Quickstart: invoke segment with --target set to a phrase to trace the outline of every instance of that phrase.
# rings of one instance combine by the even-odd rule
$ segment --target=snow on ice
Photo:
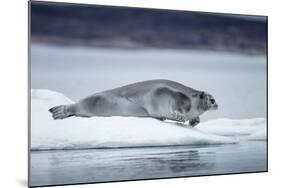
[[[236,120],[222,118],[200,123],[199,125],[193,128],[186,123],[185,125],[179,125],[173,122],[163,122],[150,118],[122,117],[96,117],[88,118],[72,117],[62,120],[53,120],[51,114],[48,109],[54,106],[73,103],[72,101],[62,94],[54,91],[37,89],[31,91],[31,150],[62,149],[75,149],[98,148],[138,147],[151,146],[159,146],[209,144],[235,144],[242,140],[266,140],[266,122],[264,118],[260,118]]]

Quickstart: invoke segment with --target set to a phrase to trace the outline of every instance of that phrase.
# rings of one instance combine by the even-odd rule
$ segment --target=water
[[[202,122],[212,119],[223,118],[237,119],[261,117],[266,119],[266,56],[254,56],[231,53],[185,50],[159,50],[155,49],[133,50],[87,48],[77,47],[63,47],[32,44],[31,49],[31,89],[46,89],[62,93],[74,101],[81,99],[90,94],[140,81],[154,79],[168,79],[176,81],[199,90],[207,91],[214,96],[220,108],[216,111],[208,112],[200,117]],[[34,151],[31,152],[31,186],[113,181],[189,176],[264,171],[267,171],[267,143],[266,139],[262,141],[251,141],[243,140],[236,144],[179,146],[106,149]],[[64,141],[75,141],[79,143],[85,136],[84,132],[89,133],[89,129],[83,129],[81,134],[72,134],[73,130],[58,125],[56,133],[51,125],[59,123],[51,121],[45,131],[40,125],[46,123],[40,116],[34,118],[39,118],[38,122],[31,125],[33,129],[37,128],[42,135],[51,134],[50,140],[54,143],[59,144],[54,140],[52,135],[67,134],[69,139]],[[105,138],[111,140],[118,139],[119,126],[114,129],[110,126],[99,131],[117,136],[113,139]],[[78,123],[70,126],[77,128],[83,120],[75,119]],[[132,124],[133,128],[127,130],[135,132],[136,124]],[[32,141],[42,137],[34,134]],[[121,126],[119,121],[113,124]],[[106,139],[99,135],[101,140]]]
[[[55,185],[62,184],[83,183],[128,180],[159,178],[189,176],[207,175],[229,173],[254,172],[267,170],[266,141],[244,141],[237,144],[216,145],[208,146],[201,145],[193,146],[157,147],[135,148],[103,149],[79,150],[31,151],[31,186],[44,185]]]
[[[265,117],[266,115],[266,56],[258,56],[244,55],[233,53],[201,51],[189,50],[166,50],[152,49],[134,50],[87,48],[79,47],[63,47],[38,45],[32,44],[31,49],[31,87],[34,89],[47,89],[62,93],[66,96],[75,101],[94,93],[141,81],[153,79],[168,79],[176,81],[196,89],[206,91],[212,94],[219,105],[219,109],[214,112],[208,112],[201,117],[201,120],[205,120],[222,117],[235,119]]]

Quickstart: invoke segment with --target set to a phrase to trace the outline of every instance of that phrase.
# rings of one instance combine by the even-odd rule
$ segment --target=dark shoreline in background
[[[263,16],[249,16],[195,12],[153,9],[135,8],[77,4],[40,2],[32,1],[31,6],[31,41],[34,42],[69,46],[69,45],[108,48],[140,49],[145,48],[186,49],[235,52],[249,54],[266,54],[267,34],[267,17]]]

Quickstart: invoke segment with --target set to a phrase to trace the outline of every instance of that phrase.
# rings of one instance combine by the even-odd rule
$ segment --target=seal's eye
[[[214,99],[210,99],[211,104],[214,104],[215,102],[215,100]]]

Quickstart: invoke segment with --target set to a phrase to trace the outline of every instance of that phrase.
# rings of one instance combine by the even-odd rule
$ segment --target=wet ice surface
[[[35,151],[31,152],[31,185],[35,186],[38,185],[63,184],[114,181],[159,178],[185,176],[208,175],[215,174],[249,172],[264,171],[267,169],[266,162],[266,141],[243,141],[238,144],[216,145],[208,145],[160,147],[132,148],[106,149],[74,150],[48,151]]]

